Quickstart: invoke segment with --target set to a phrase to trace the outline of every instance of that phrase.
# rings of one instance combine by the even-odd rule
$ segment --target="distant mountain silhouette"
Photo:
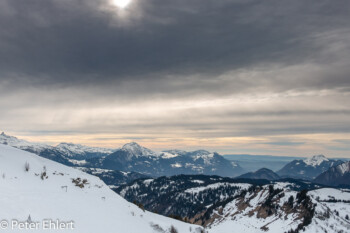
[[[238,178],[256,179],[276,180],[280,179],[280,176],[276,174],[276,173],[269,169],[265,168],[261,168],[255,172],[250,172],[237,177]]]

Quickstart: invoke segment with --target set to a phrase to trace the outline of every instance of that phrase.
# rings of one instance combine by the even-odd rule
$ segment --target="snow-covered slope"
[[[136,180],[128,184],[120,186],[116,191],[117,192],[128,201],[136,201],[143,204],[146,209],[167,216],[178,216],[184,219],[190,219],[195,217],[199,213],[206,210],[210,206],[217,202],[222,201],[238,193],[243,189],[247,189],[252,185],[247,183],[243,183],[231,178],[214,176],[198,175],[176,175],[178,176],[165,177],[161,177],[154,179],[150,179]],[[269,181],[261,181],[265,184]]]
[[[290,179],[275,181],[244,179],[234,179],[215,176],[195,175],[180,175],[171,177],[161,177],[154,179],[138,180],[118,188],[117,191],[126,199],[143,203],[146,209],[160,213],[167,216],[172,215],[206,227],[208,233],[233,233],[237,232],[256,233],[291,233],[304,232],[311,233],[340,232],[345,233],[350,227],[350,190],[343,190],[324,188],[320,185],[305,181]]]
[[[126,233],[139,233],[170,232],[171,225],[175,227],[179,233],[192,232],[198,232],[200,227],[188,224],[144,211],[138,207],[126,201],[110,189],[98,178],[83,172],[43,158],[33,154],[4,145],[0,145],[0,193],[1,219],[8,220],[11,226],[11,220],[27,221],[30,215],[31,222],[39,222],[39,229],[31,232],[69,232],[92,233],[100,232],[107,233],[121,232]],[[48,231],[43,229],[42,222],[44,219],[48,219],[64,221],[73,221],[75,229]],[[7,228],[5,232],[23,232],[23,230]]]
[[[347,174],[345,173],[350,173],[350,162],[346,162],[336,167],[342,175]]]
[[[137,179],[145,178],[149,178],[149,177],[139,173],[133,172],[126,172],[114,170],[103,169],[95,168],[77,167],[77,169],[78,169],[89,174],[91,174],[100,178],[106,184],[112,189],[114,189],[120,186],[120,185],[124,185],[129,183]]]
[[[298,192],[290,190],[284,188],[279,190],[275,188],[271,189],[272,186],[265,186],[261,189],[259,188],[242,194],[232,200],[217,206],[211,213],[209,218],[205,218],[209,233],[225,233],[234,232],[259,233],[269,232],[270,233],[293,232],[318,233],[349,232],[350,226],[350,222],[348,218],[350,214],[350,204],[345,201],[350,201],[350,193],[334,189],[320,189],[307,193],[302,191]],[[330,195],[337,200],[343,200],[346,202],[329,202],[331,198]]]
[[[185,155],[187,152],[186,151],[174,149],[175,150],[172,150],[162,151],[160,154],[161,157],[166,159],[169,158],[173,158],[178,156]]]

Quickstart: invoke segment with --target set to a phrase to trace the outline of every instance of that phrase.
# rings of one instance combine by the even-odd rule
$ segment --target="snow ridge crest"
[[[330,160],[323,155],[315,155],[311,157],[304,160],[304,163],[307,165],[315,167],[320,165],[321,163],[325,161],[329,161]]]

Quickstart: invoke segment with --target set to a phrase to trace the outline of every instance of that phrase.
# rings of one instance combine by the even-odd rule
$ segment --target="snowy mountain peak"
[[[143,156],[156,156],[156,153],[149,149],[141,146],[138,143],[134,142],[133,142],[125,144],[122,148],[122,150],[129,152],[132,156],[138,157]]]
[[[304,163],[310,166],[314,166],[312,167],[318,166],[324,161],[330,161],[323,155],[315,155],[311,157],[304,160]]]
[[[121,148],[125,149],[134,148],[141,148],[141,147],[138,143],[134,142],[129,142],[131,143],[127,143]]]

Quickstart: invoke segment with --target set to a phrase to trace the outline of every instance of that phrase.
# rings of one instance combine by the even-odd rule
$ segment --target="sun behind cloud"
[[[112,0],[112,4],[120,8],[124,8],[128,6],[131,2],[133,0]]]

